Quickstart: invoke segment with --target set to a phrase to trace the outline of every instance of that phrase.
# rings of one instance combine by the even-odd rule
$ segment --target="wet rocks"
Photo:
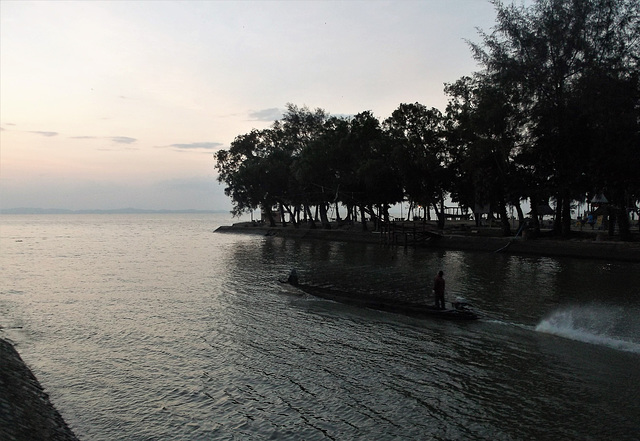
[[[77,441],[77,439],[50,401],[48,396],[33,374],[25,364],[13,346],[0,338],[0,439],[8,441]]]

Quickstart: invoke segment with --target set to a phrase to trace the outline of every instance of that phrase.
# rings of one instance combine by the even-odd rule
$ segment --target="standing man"
[[[444,290],[445,292],[445,281],[443,277],[444,273],[440,270],[434,280],[434,285],[433,289],[435,297],[435,306],[440,309],[445,309]]]

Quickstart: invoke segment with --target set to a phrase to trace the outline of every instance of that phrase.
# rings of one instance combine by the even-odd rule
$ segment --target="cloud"
[[[73,136],[68,139],[89,140],[102,140],[106,139],[119,144],[131,144],[137,142],[136,138],[122,136],[106,137],[88,136]]]
[[[58,135],[58,132],[44,131],[30,131],[29,133],[37,134],[42,136],[49,137],[53,137]]]
[[[213,150],[219,147],[223,146],[223,144],[218,142],[193,142],[195,143],[181,144],[172,144],[168,147],[171,147],[182,150]]]
[[[251,120],[266,121],[273,121],[277,120],[281,118],[283,114],[281,110],[276,108],[263,109],[265,110],[254,111],[249,113],[249,117]]]
[[[114,137],[107,138],[110,139],[114,142],[124,144],[130,144],[135,142],[138,140],[135,138],[128,137],[122,136],[118,136]]]

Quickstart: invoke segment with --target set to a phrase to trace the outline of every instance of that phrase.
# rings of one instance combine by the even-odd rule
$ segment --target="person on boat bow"
[[[288,283],[294,286],[298,286],[299,282],[297,272],[295,268],[293,269],[292,269],[288,277],[287,282]]]
[[[434,285],[433,289],[435,300],[435,306],[440,309],[445,309],[444,290],[445,292],[445,281],[443,277],[444,273],[440,270],[434,280]]]

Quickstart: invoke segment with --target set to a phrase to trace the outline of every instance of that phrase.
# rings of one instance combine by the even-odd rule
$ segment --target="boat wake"
[[[534,330],[538,332],[556,335],[565,338],[582,342],[610,347],[615,349],[629,352],[640,353],[640,322],[638,311],[617,307],[593,304],[594,305],[575,306],[567,307],[555,311],[540,321]]]

